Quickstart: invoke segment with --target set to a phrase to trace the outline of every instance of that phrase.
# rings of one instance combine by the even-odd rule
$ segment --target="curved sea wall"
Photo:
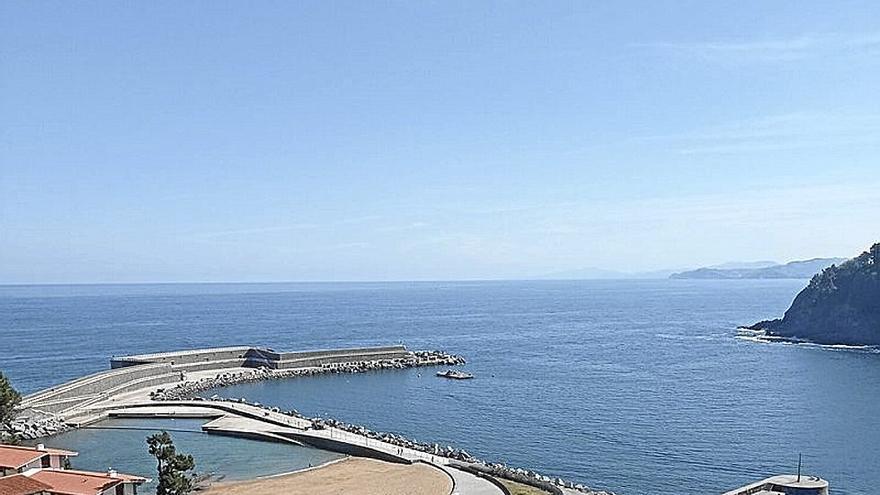
[[[20,408],[24,410],[33,409],[46,413],[63,414],[84,406],[128,391],[181,380],[180,375],[171,365],[160,363],[122,369],[100,372],[52,387],[23,397]]]

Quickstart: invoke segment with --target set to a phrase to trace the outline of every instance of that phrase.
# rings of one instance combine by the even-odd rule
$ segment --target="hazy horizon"
[[[806,260],[790,260],[782,262],[763,261],[730,261],[714,265],[670,268],[641,271],[628,271],[624,268],[585,267],[520,277],[500,278],[476,278],[370,279],[308,279],[226,280],[151,280],[116,282],[112,281],[68,282],[35,282],[13,283],[0,282],[0,287],[24,286],[105,285],[133,285],[194,284],[270,284],[377,283],[485,282],[524,281],[563,281],[644,280],[668,279],[670,274],[702,268],[719,269],[725,270],[738,268],[730,265],[739,265],[760,264],[783,265],[789,262]],[[830,259],[834,257],[816,257],[816,258]],[[780,280],[771,278],[763,280]],[[763,279],[744,279],[748,280],[761,280]]]
[[[876,161],[880,147],[880,9],[874,2],[776,4],[737,1],[735,9],[700,3],[522,4],[458,2],[428,3],[281,3],[174,2],[77,4],[10,1],[0,4],[0,110],[5,118],[0,140],[0,284],[440,280],[522,279],[591,268],[630,272],[694,268],[734,261],[854,257],[880,239],[880,178]]]

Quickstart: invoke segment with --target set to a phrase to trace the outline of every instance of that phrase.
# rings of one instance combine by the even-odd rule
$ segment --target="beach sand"
[[[403,465],[362,458],[350,458],[318,468],[296,473],[254,480],[220,483],[215,484],[201,493],[205,495],[337,495],[449,495],[452,489],[452,483],[449,477],[439,469],[423,464]]]

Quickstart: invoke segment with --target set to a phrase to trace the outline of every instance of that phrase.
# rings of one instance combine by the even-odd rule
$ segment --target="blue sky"
[[[358,280],[516,278],[586,267],[639,270],[696,266],[734,260],[853,256],[880,238],[880,5],[875,2],[344,2],[211,2],[3,2],[0,7],[0,283],[186,281]]]

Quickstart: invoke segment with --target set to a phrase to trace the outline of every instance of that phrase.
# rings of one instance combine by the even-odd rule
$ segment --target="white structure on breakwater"
[[[829,482],[816,476],[796,475],[777,475],[725,493],[722,495],[829,495]]]

